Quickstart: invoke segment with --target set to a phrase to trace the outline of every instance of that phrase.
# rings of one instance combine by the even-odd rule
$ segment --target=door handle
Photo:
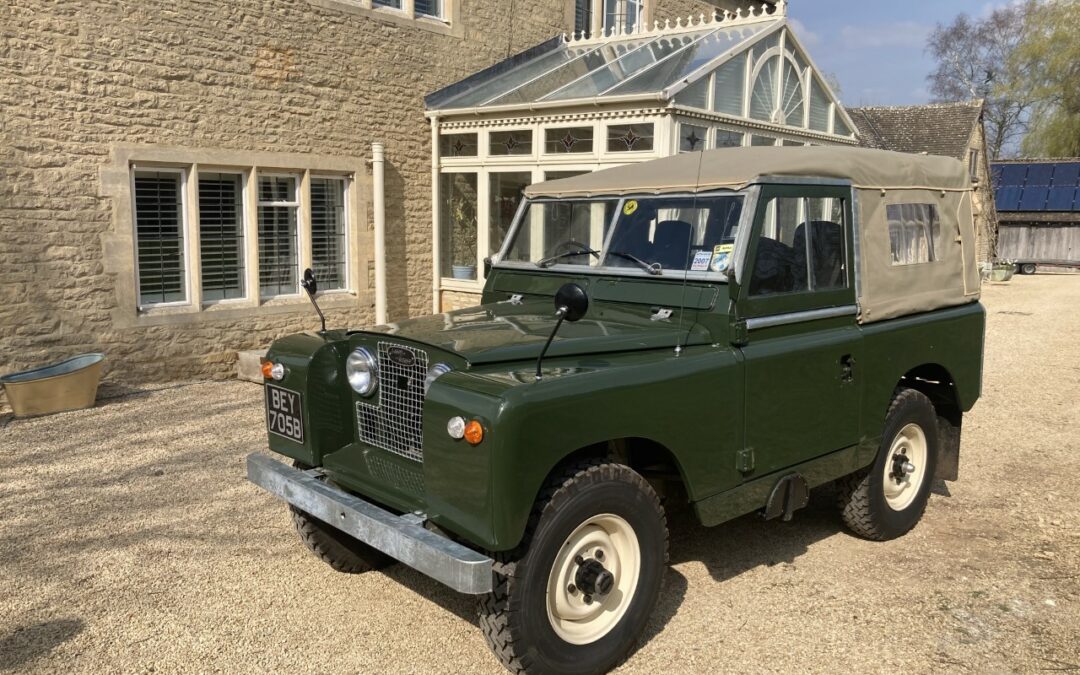
[[[850,354],[846,354],[840,357],[839,362],[841,369],[841,381],[845,383],[851,383],[854,379],[854,372],[855,358]]]

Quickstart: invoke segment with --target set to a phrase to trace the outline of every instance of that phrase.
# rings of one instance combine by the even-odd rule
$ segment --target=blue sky
[[[926,39],[937,23],[950,23],[960,12],[982,18],[1003,2],[993,3],[986,0],[790,0],[788,15],[792,20],[795,32],[819,68],[836,76],[841,86],[841,98],[846,106],[919,104],[929,101],[926,76],[934,67],[933,61],[925,51]]]

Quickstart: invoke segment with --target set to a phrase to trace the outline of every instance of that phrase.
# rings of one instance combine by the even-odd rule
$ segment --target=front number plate
[[[270,384],[266,384],[267,427],[270,432],[299,443],[304,443],[304,432],[302,418],[301,397],[299,393],[287,390]]]

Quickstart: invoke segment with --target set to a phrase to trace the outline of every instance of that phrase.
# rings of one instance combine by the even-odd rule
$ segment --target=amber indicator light
[[[484,431],[480,422],[476,420],[472,420],[465,425],[464,438],[470,445],[477,445],[482,442],[484,435]]]

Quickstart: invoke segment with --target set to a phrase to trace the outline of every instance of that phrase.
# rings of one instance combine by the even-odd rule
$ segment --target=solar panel
[[[1042,164],[1029,164],[1025,186],[1049,186],[1054,173],[1055,165],[1048,163]]]
[[[1069,186],[1067,187],[1051,187],[1048,193],[1048,197],[1046,205],[1046,210],[1053,211],[1068,211],[1072,210],[1076,191],[1075,187]]]
[[[1070,163],[1068,164],[1060,164],[1056,165],[1053,177],[1053,185],[1057,187],[1075,187],[1080,186],[1080,163]]]
[[[1048,197],[1049,187],[1046,186],[1030,185],[1024,188],[1022,196],[1020,200],[1019,210],[1024,211],[1040,211],[1045,209]]]
[[[1008,186],[997,189],[995,194],[996,200],[996,208],[1000,211],[1014,211],[1019,210],[1020,199],[1022,192],[1022,188],[1013,186]]]
[[[1028,167],[1028,164],[1006,164],[1004,165],[999,165],[1001,169],[1001,182],[997,185],[1004,186],[1012,186],[1023,187]]]

